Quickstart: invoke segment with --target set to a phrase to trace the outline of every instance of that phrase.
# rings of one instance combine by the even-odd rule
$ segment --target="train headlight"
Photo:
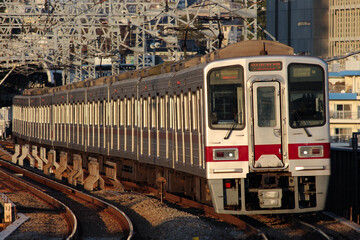
[[[303,158],[312,157],[323,157],[324,155],[324,153],[323,146],[301,146],[298,148],[299,156],[299,157]]]
[[[227,149],[214,149],[213,152],[213,159],[216,160],[238,160],[238,149],[234,148],[228,149],[230,148],[225,148]]]

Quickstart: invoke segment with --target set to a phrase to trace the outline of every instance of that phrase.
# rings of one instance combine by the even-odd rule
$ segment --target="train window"
[[[90,106],[91,112],[90,111],[91,115],[91,125],[95,125],[96,121],[95,118],[96,120],[96,103],[94,102],[92,102]]]
[[[61,104],[60,103],[59,110],[59,123],[62,124],[63,123],[63,119],[65,115],[64,108],[65,107]]]
[[[132,97],[132,101],[133,105],[132,103],[133,109],[133,126],[136,127],[138,126],[138,114],[135,113],[139,112],[137,110],[139,106],[138,105],[138,101],[133,95]]]
[[[294,63],[289,65],[288,70],[289,100],[290,124],[291,127],[296,128],[319,126],[325,124],[325,76],[323,68],[318,65]]]
[[[104,100],[103,103],[103,110],[102,108],[103,114],[103,124],[104,126],[108,126],[110,121],[109,120],[110,113],[109,109],[109,105],[110,103],[108,101]]]
[[[146,123],[149,129],[151,126],[151,98],[152,97],[148,96],[147,103],[146,119],[147,123]]]
[[[71,124],[75,124],[76,122],[76,117],[77,119],[76,114],[76,103],[72,103],[71,105],[69,102],[69,109],[71,117],[70,122]]]
[[[192,115],[191,113],[192,117],[192,130],[197,131],[198,119],[198,111],[199,111],[198,107],[198,103],[197,92],[193,92],[192,95]]]
[[[96,102],[93,103],[94,111],[93,109],[94,113],[94,125],[98,125],[98,114],[99,116],[98,111],[98,103]]]
[[[159,122],[160,128],[163,129],[164,127],[165,112],[164,105],[164,99],[163,95],[160,99],[160,108],[159,112],[160,110]]]
[[[166,93],[164,101],[164,128],[167,129],[168,129],[169,125],[168,122],[169,110],[168,105],[169,107],[169,100],[168,93]]]
[[[143,128],[146,128],[147,126],[147,106],[148,108],[147,100],[145,97],[143,100]]]
[[[107,115],[106,113],[107,120],[107,124],[111,126],[115,125],[114,124],[113,117],[113,112],[114,114],[113,109],[114,102],[111,98],[111,100],[107,102]]]
[[[98,125],[98,107],[97,109],[98,103],[94,101],[93,104],[93,125]]]
[[[84,115],[83,110],[83,103],[79,103],[78,105],[79,119],[79,124],[81,124],[82,126],[83,122],[83,113]]]
[[[92,102],[90,105],[90,125],[95,125],[96,112],[95,111],[95,102]]]
[[[155,105],[156,103],[156,120],[155,118],[156,124],[156,129],[159,129],[160,125],[159,126],[160,122],[159,124],[160,118],[160,100],[159,95],[157,95]]]
[[[74,103],[72,104],[73,118],[73,124],[78,124],[78,103]]]
[[[78,108],[76,108],[77,114],[77,123],[78,125],[82,124],[82,110],[81,103],[79,102],[76,107]]]
[[[129,99],[131,98],[127,99],[127,121],[126,125],[129,126],[131,126],[131,120],[132,112],[132,108],[131,99]]]
[[[70,105],[71,107],[71,109],[70,109],[72,112],[72,123],[75,124],[76,124],[76,120],[77,118],[76,113],[77,115],[76,107],[76,103],[74,103]]]
[[[125,110],[125,105],[124,107],[125,103],[123,99],[122,99],[119,106],[120,109],[119,110],[120,125],[123,126],[124,126]]]
[[[211,71],[208,76],[208,80],[209,88],[208,86],[209,116],[209,123],[211,128],[216,129],[227,129],[231,128],[238,129],[243,129],[245,125],[244,118],[245,113],[244,108],[244,79],[243,68],[240,66],[231,66],[229,67],[219,68]]]
[[[58,105],[55,105],[53,109],[54,123],[57,124],[58,122],[57,106]]]
[[[106,109],[106,103],[103,102],[105,101],[100,101],[99,104],[99,125],[102,126],[105,124],[104,119],[104,112]]]
[[[182,120],[181,103],[181,99],[180,95],[177,95],[176,97],[176,101],[175,103],[176,107],[176,111],[177,117],[175,118],[177,121],[177,130],[181,130],[182,126]]]
[[[87,108],[88,106],[88,112],[89,114],[88,119],[87,123],[88,121],[89,125],[92,125],[93,123],[93,110],[92,103],[88,103],[87,106],[88,104]]]
[[[69,106],[68,104],[64,104],[64,108],[65,114],[63,123],[67,124],[71,122],[70,121],[71,116],[69,110]]]
[[[67,111],[68,116],[67,121],[68,124],[72,124],[73,122],[73,105],[69,103],[69,104],[66,105]]]
[[[183,112],[183,118],[184,126],[184,130],[188,130],[189,128],[189,98],[187,93],[183,94],[183,108],[181,109]]]
[[[170,96],[169,107],[169,129],[173,129],[174,128],[173,124],[174,118],[174,110],[175,112],[174,103],[174,96]]]
[[[119,109],[118,111],[119,117],[118,115],[119,119],[119,126],[122,126],[123,125],[123,121],[122,116],[123,116],[122,112],[123,108],[123,100],[120,100],[119,98],[119,107],[118,105]]]
[[[119,107],[120,99],[117,99],[114,103],[114,110],[113,108],[114,114],[113,112],[114,116],[114,125],[119,125]]]
[[[105,103],[104,116],[105,121],[104,124],[105,125],[107,126],[112,125],[112,111],[110,111],[112,104],[112,100],[108,101],[104,100]]]
[[[115,105],[116,107],[116,100],[115,102],[112,98],[109,104],[109,125],[113,126],[116,125],[115,116],[116,116],[115,111],[116,110]]]
[[[157,99],[153,98],[151,100],[151,126],[152,128],[156,128],[156,100]]]
[[[85,125],[89,125],[90,123],[91,116],[90,113],[90,104],[88,101],[85,105],[84,103],[84,123]]]
[[[82,107],[80,102],[78,102],[76,108],[77,106],[76,110],[77,114],[77,123],[78,125],[82,124]]]
[[[136,115],[137,111],[136,112],[137,108],[137,101],[135,97],[133,96],[132,95],[131,102],[131,106],[132,110],[131,108],[132,113],[131,120],[131,126],[136,127],[137,125],[137,113]]]

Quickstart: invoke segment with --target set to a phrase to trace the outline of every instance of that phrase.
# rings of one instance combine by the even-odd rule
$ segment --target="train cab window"
[[[295,63],[297,64],[290,64],[288,68],[289,99],[290,126],[294,128],[302,128],[306,127],[319,126],[325,124],[325,76],[323,68],[319,65],[301,64]]]
[[[208,76],[208,83],[209,85],[208,90],[209,112],[209,123],[211,128],[216,129],[227,129],[231,128],[238,129],[243,129],[245,125],[244,118],[245,113],[244,108],[244,79],[243,68],[240,66],[232,66],[212,70]]]

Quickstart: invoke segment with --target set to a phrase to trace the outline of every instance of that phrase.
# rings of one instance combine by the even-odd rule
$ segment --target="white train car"
[[[19,143],[28,143],[52,149],[61,149],[71,154],[75,153],[98,158],[100,163],[100,172],[104,171],[105,160],[117,163],[119,178],[154,184],[159,176],[166,179],[165,191],[180,193],[203,202],[211,203],[218,213],[244,214],[294,213],[324,210],[330,171],[330,151],[327,66],[325,62],[315,57],[294,56],[291,48],[279,43],[267,41],[245,41],[205,56],[176,64],[166,64],[153,68],[83,82],[57,88],[27,91],[24,95],[14,98],[13,132]]]

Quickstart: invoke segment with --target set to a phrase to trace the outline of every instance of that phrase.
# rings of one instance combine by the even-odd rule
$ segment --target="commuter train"
[[[13,134],[18,142],[44,146],[48,149],[61,149],[70,153],[79,153],[99,159],[101,173],[107,160],[116,163],[118,178],[140,182],[145,182],[156,185],[156,179],[165,179],[165,191],[181,194],[205,203],[212,204],[216,212],[232,214],[267,214],[308,212],[322,210],[325,204],[330,173],[330,148],[328,102],[328,81],[327,64],[319,58],[304,56],[294,56],[292,48],[277,42],[262,40],[240,42],[204,56],[176,63],[166,63],[152,68],[134,71],[54,88],[29,90],[13,99]]]

